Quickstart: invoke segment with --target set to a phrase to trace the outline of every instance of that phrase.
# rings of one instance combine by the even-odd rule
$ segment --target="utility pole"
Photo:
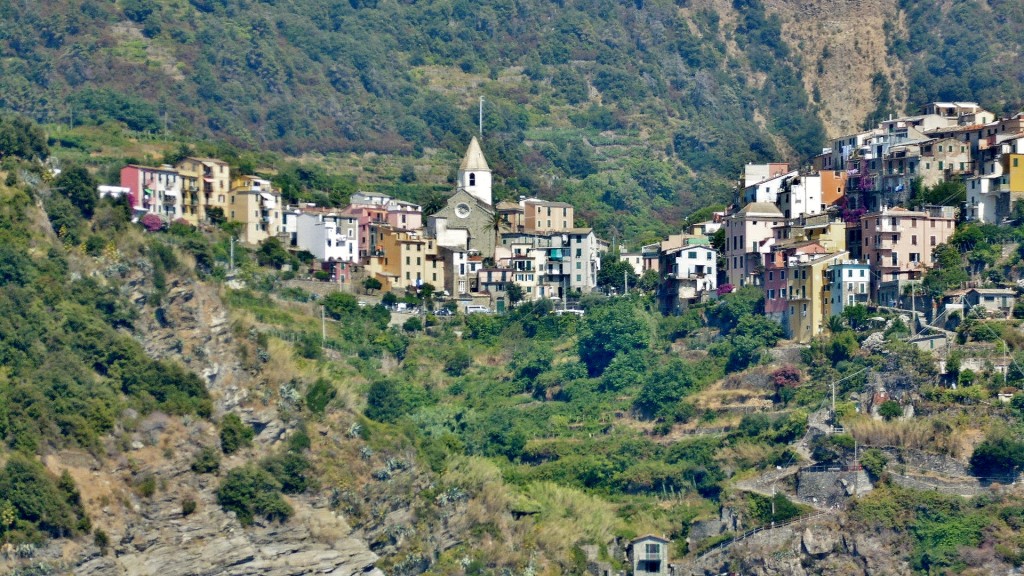
[[[478,115],[479,133],[481,140],[483,136],[483,113],[484,97],[480,95],[479,100],[479,110]]]
[[[624,295],[628,293],[628,277],[627,272],[625,269],[623,273],[624,279]]]
[[[230,238],[229,257],[229,271],[232,272],[234,271],[234,245],[235,239],[232,235]]]
[[[325,312],[325,306],[321,304],[321,312],[322,334],[322,347],[325,347],[326,339],[326,335]]]

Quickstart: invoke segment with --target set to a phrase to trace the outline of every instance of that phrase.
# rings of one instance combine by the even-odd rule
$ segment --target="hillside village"
[[[931,349],[945,340],[943,326],[930,326],[934,319],[978,305],[995,314],[1008,315],[1016,293],[1005,286],[968,286],[930,299],[919,288],[927,271],[935,266],[938,250],[952,239],[958,221],[999,224],[1012,219],[1024,187],[1024,122],[1021,115],[1000,119],[971,102],[934,102],[923,106],[920,115],[887,119],[875,128],[835,139],[803,169],[785,163],[747,164],[737,186],[736,203],[666,239],[631,251],[603,240],[576,218],[573,204],[522,197],[517,202],[493,201],[491,170],[475,136],[458,167],[455,190],[438,212],[425,215],[421,206],[378,193],[355,193],[347,206],[285,205],[269,179],[256,176],[232,176],[226,162],[208,158],[186,158],[174,166],[149,167],[129,164],[122,169],[120,186],[100,186],[102,194],[126,194],[137,217],[157,218],[165,225],[180,219],[190,224],[239,222],[239,240],[253,246],[274,237],[291,250],[309,252],[324,278],[351,292],[367,285],[398,292],[428,287],[465,305],[476,301],[500,312],[522,300],[549,299],[567,301],[596,290],[602,260],[610,254],[632,267],[634,279],[653,274],[660,311],[671,315],[747,285],[763,289],[766,315],[780,323],[787,338],[804,345],[827,329],[829,321],[849,307],[868,304],[911,311],[921,345]],[[963,184],[967,198],[948,197],[928,203],[921,192],[948,183]]]
[[[942,523],[983,517],[987,532],[969,532],[942,545],[942,566],[1012,564],[1024,561],[1024,541],[994,555],[961,553],[961,547],[982,549],[1012,526],[1022,442],[1003,430],[1023,413],[1020,333],[1016,289],[1018,184],[1013,175],[1020,129],[968,103],[935,104],[918,116],[884,121],[878,128],[838,139],[802,169],[783,163],[747,164],[729,206],[706,205],[677,233],[653,243],[601,239],[568,202],[528,197],[496,202],[495,177],[476,137],[453,168],[455,188],[429,208],[376,191],[353,192],[343,206],[287,201],[272,172],[199,154],[157,166],[118,162],[120,182],[97,186],[72,165],[53,178],[48,162],[10,162],[4,187],[11,242],[54,246],[12,262],[1,297],[39,300],[30,306],[7,304],[10,317],[46,309],[32,279],[49,273],[80,305],[55,309],[45,324],[47,342],[79,342],[58,334],[88,326],[86,342],[131,342],[134,357],[158,357],[166,382],[136,375],[123,361],[67,348],[83,379],[111,386],[110,411],[128,405],[148,419],[178,418],[189,431],[171,439],[96,416],[74,419],[74,403],[39,404],[43,420],[67,423],[33,429],[35,400],[13,402],[4,440],[30,453],[59,452],[42,484],[74,460],[75,482],[100,472],[121,509],[89,489],[83,498],[99,552],[87,562],[97,568],[169,561],[161,542],[127,544],[121,522],[137,513],[178,518],[196,527],[224,521],[258,540],[280,523],[301,524],[322,510],[347,521],[360,554],[358,570],[473,574],[531,565],[537,556],[519,543],[544,540],[541,561],[549,573],[717,573],[736,561],[762,562],[746,548],[786,550],[791,563],[867,562],[866,575],[930,566],[928,534],[915,535],[910,553],[893,555],[892,529],[855,545],[839,537],[844,521],[867,527],[892,526],[874,516],[874,505],[909,525],[932,488],[942,494],[928,506],[956,508]],[[76,398],[89,393],[36,382],[48,366],[25,359],[1,392]],[[56,560],[60,532],[38,537],[19,565]],[[20,359],[35,337],[7,329],[0,351]],[[250,482],[263,482],[258,507],[232,495]],[[9,532],[23,543],[36,532],[27,515]],[[992,208],[971,209],[971,186],[984,187]],[[159,442],[163,450],[142,467],[130,456]],[[338,567],[347,561],[316,548],[307,559]],[[212,534],[190,549],[193,562],[207,561]],[[70,266],[47,269],[63,245]],[[180,486],[146,479],[170,474],[187,479]],[[786,563],[763,573],[795,573]],[[971,158],[990,158],[974,172]],[[70,456],[85,445],[96,454]]]

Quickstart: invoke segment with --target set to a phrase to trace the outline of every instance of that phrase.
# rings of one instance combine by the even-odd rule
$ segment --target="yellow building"
[[[232,180],[228,206],[225,215],[228,220],[242,223],[241,241],[248,244],[258,244],[271,237],[283,233],[281,195],[273,189],[270,181],[256,176],[240,176]]]
[[[209,209],[214,208],[221,212],[220,217],[227,217],[229,212],[230,176],[230,169],[227,163],[217,159],[188,157],[178,163],[176,168],[183,181],[183,218],[193,224],[207,222],[211,215]]]
[[[787,287],[789,299],[785,325],[788,329],[788,337],[797,342],[806,343],[822,332],[827,321],[831,314],[831,308],[829,299],[827,271],[830,266],[844,262],[848,259],[848,253],[844,252],[819,255],[808,254],[800,255],[798,261],[788,267],[788,276]]]
[[[784,226],[779,226],[774,229],[776,244],[789,239],[794,242],[818,242],[828,253],[833,253],[846,251],[846,224],[840,219],[836,219],[827,214],[808,215],[787,220]]]
[[[396,229],[388,226],[381,226],[378,230],[379,235],[378,248],[368,261],[366,268],[368,274],[382,281],[385,290],[400,290],[429,283],[438,290],[443,290],[445,285],[444,262],[436,242],[433,238],[426,238],[419,232]]]

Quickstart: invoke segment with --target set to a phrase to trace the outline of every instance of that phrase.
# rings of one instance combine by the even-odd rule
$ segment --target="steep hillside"
[[[890,0],[838,0],[822,4],[783,0],[584,2],[469,3],[463,0],[318,2],[231,0],[137,0],[16,3],[0,1],[0,106],[52,125],[78,125],[117,121],[134,131],[226,140],[240,146],[300,153],[357,153],[326,160],[369,186],[396,177],[403,166],[415,166],[413,188],[446,183],[448,153],[457,153],[476,129],[478,98],[484,96],[484,147],[498,174],[498,196],[513,197],[521,193],[573,199],[594,225],[632,239],[666,233],[698,205],[729,200],[736,173],[745,162],[782,158],[801,163],[821,148],[827,135],[845,134],[871,121],[931,99],[977,100],[999,112],[1015,111],[1022,103],[1016,88],[1024,13],[1014,2],[915,3]],[[383,153],[383,171],[365,167],[382,159],[365,152]]]

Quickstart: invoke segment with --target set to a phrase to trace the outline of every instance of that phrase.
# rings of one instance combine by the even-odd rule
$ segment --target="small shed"
[[[629,557],[634,576],[667,576],[669,572],[669,548],[670,540],[650,534],[635,538],[630,542],[629,551]]]

